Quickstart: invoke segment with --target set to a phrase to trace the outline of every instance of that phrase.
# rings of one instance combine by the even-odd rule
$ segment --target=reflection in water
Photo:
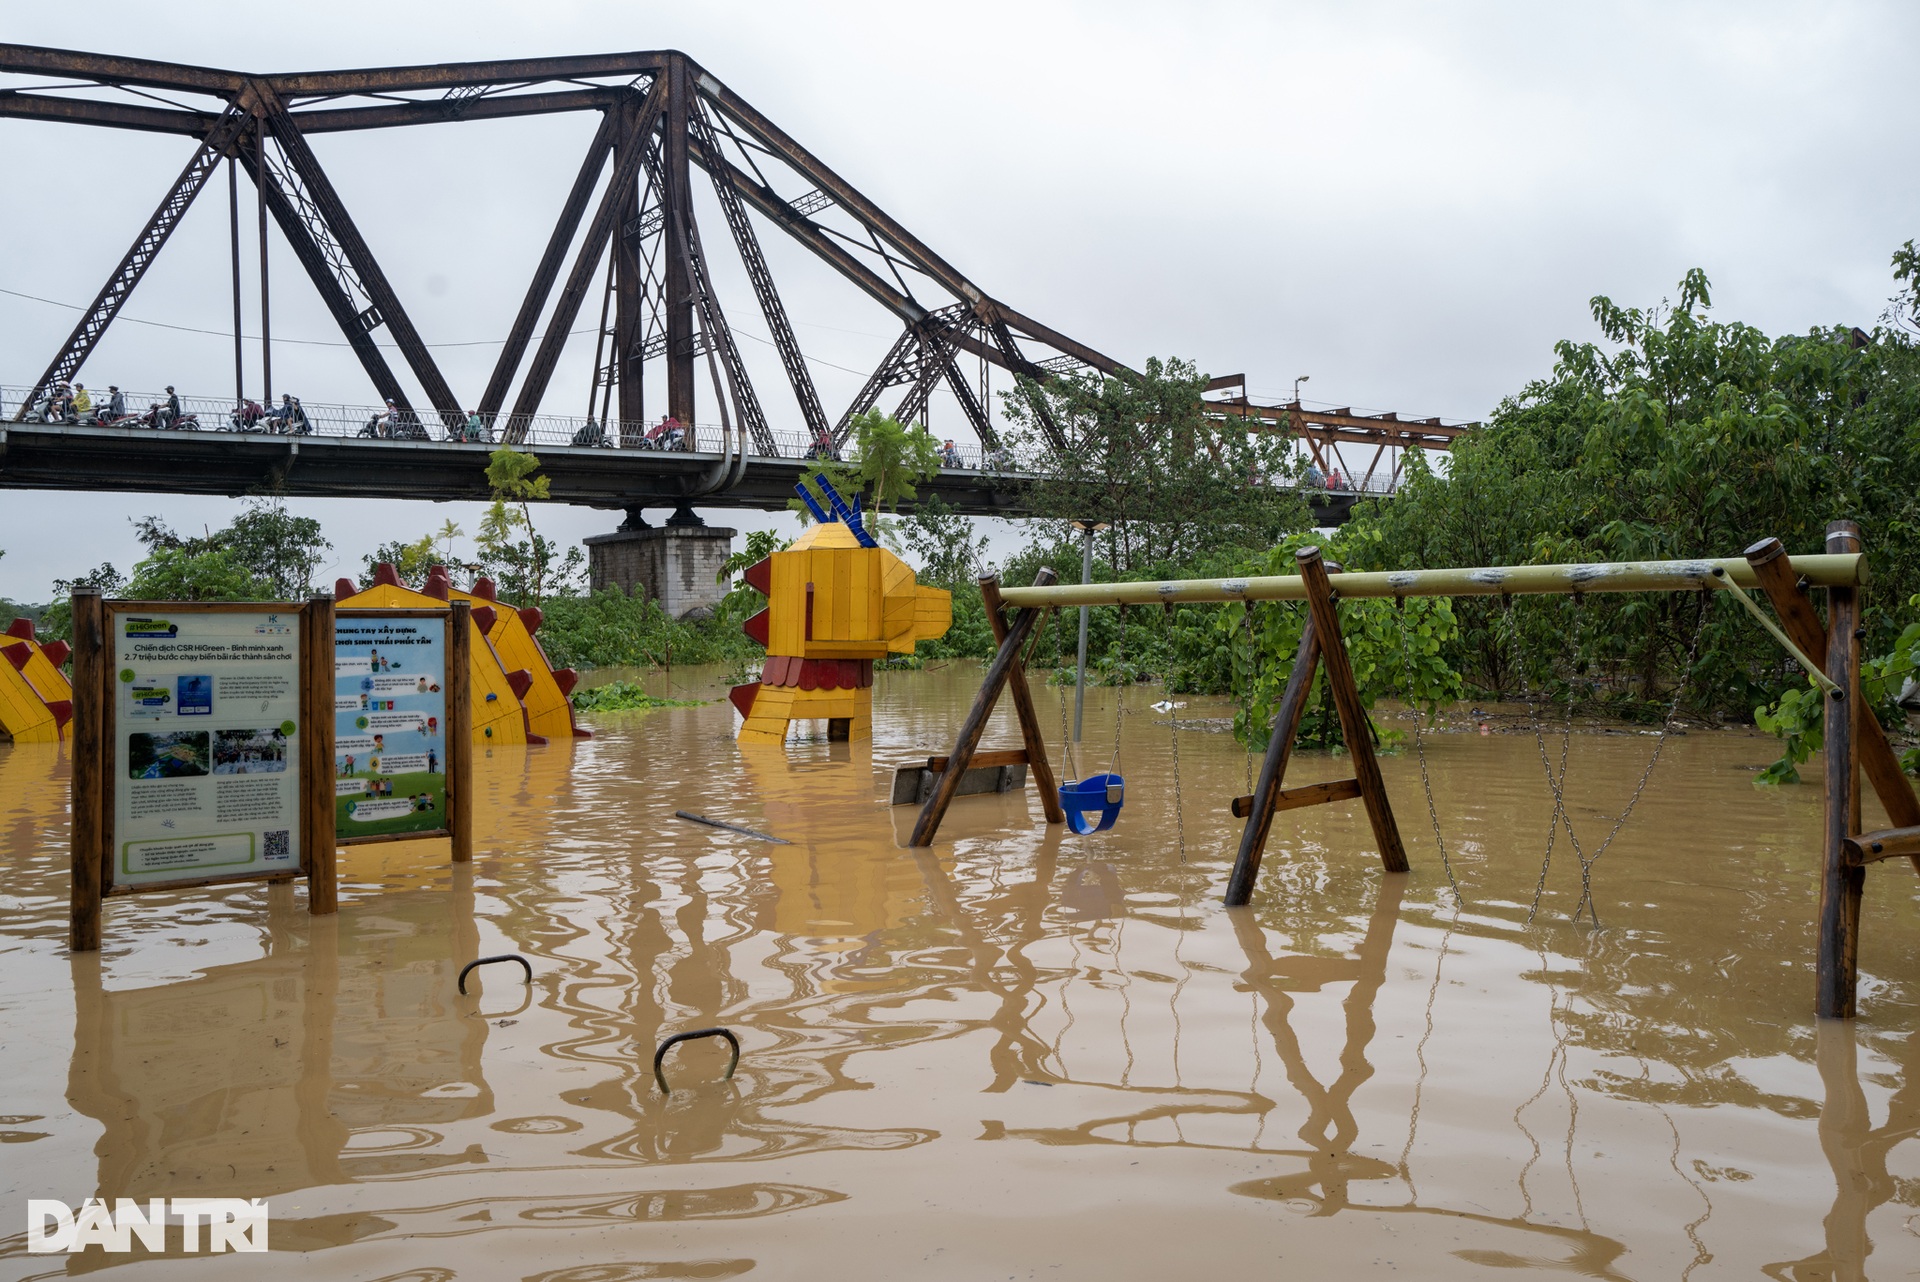
[[[1428,752],[1467,903],[1457,906],[1419,843],[1411,875],[1379,874],[1362,814],[1333,806],[1283,815],[1253,907],[1219,909],[1245,758],[1195,701],[1179,747],[1186,813],[1177,807],[1166,724],[1128,716],[1129,807],[1119,828],[1089,839],[1046,829],[1027,795],[969,798],[954,809],[947,845],[906,851],[883,793],[893,763],[941,747],[973,690],[966,667],[881,676],[875,743],[738,747],[723,704],[603,719],[593,740],[491,752],[479,763],[477,863],[450,868],[435,842],[358,847],[345,856],[339,917],[309,919],[295,887],[248,887],[116,901],[103,955],[65,956],[64,761],[0,748],[0,935],[20,983],[4,996],[0,1124],[13,1203],[30,1196],[268,1196],[275,1249],[319,1252],[328,1275],[398,1279],[731,1277],[751,1272],[976,1277],[1005,1264],[1101,1278],[1271,1265],[1277,1232],[1304,1271],[1477,1276],[1492,1268],[1556,1269],[1600,1277],[1856,1278],[1920,1264],[1913,1137],[1920,1126],[1915,1000],[1920,914],[1912,885],[1877,869],[1861,937],[1872,1019],[1813,1028],[1806,938],[1819,805],[1811,790],[1754,791],[1743,769],[1765,749],[1734,733],[1681,738],[1596,878],[1607,929],[1569,926],[1578,870],[1548,879],[1538,925],[1527,925],[1548,811],[1529,739],[1435,735]],[[1637,736],[1575,736],[1569,803],[1582,827],[1604,823],[1645,761]],[[737,1030],[746,1049],[731,1083],[717,1042],[677,1049],[671,1098],[652,1083],[651,1052],[670,1033],[718,1024]],[[468,958],[520,951],[536,972],[482,971],[462,998],[453,977]],[[782,847],[673,819],[689,808],[782,836]],[[1420,796],[1410,762],[1386,758],[1388,784],[1405,808]],[[1341,775],[1342,761],[1305,756],[1300,781]],[[73,1028],[70,1049],[19,1034]],[[1016,740],[1002,716],[987,746]]]

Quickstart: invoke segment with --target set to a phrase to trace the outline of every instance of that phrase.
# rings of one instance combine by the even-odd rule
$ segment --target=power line
[[[230,338],[232,331],[207,329],[120,315],[116,319],[123,322],[182,332]],[[0,287],[0,293],[73,311],[87,311],[84,307]],[[454,348],[504,345],[506,339],[429,343],[424,345],[430,348]],[[274,342],[301,345],[350,348],[350,343],[342,341],[301,339],[276,337]],[[400,350],[396,344],[379,343],[375,345],[391,350]],[[590,328],[569,331],[569,336],[590,332]],[[242,334],[243,339],[258,341],[260,335]]]
[[[181,332],[227,338],[231,337],[231,331],[215,330],[156,321],[130,316],[119,316],[118,321]],[[86,311],[81,306],[0,287],[1,294],[75,311]],[[506,339],[426,343],[427,348],[455,348],[504,345]],[[342,341],[301,339],[276,337],[275,343],[343,348],[352,345]],[[807,355],[810,363],[865,377],[869,371],[854,369]],[[768,346],[776,346],[772,341],[734,325],[735,332]],[[569,331],[569,337],[593,331],[590,327]],[[379,342],[378,346],[391,350],[399,350],[395,344]],[[258,342],[260,335],[242,334],[243,339]],[[860,332],[843,330],[848,333]]]

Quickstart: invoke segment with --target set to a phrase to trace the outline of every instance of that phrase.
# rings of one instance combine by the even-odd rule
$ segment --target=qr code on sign
[[[289,857],[290,847],[289,830],[273,830],[264,833],[264,857],[265,861],[284,860]]]

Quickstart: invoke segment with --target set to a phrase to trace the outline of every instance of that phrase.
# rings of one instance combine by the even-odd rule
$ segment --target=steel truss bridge
[[[922,419],[936,390],[949,393],[977,437],[967,467],[947,469],[931,488],[962,511],[1019,515],[1017,464],[1006,451],[982,386],[962,374],[963,357],[1039,384],[1066,373],[1131,374],[1123,364],[989,295],[685,53],[660,51],[268,75],[0,43],[0,115],[175,135],[194,143],[186,164],[34,385],[21,391],[0,440],[0,486],[244,493],[273,485],[286,493],[481,498],[473,446],[437,440],[475,409],[499,441],[540,445],[557,499],[605,507],[782,506],[808,454],[842,449],[856,417],[904,387],[890,412],[903,422]],[[262,399],[272,399],[271,316],[265,230],[276,225],[379,394],[429,431],[427,441],[366,440],[324,431],[302,438],[147,432],[27,423],[28,410],[60,382],[74,379],[222,160],[253,183],[259,225]],[[485,387],[477,396],[457,397],[308,142],[316,134],[582,111],[600,118]],[[829,417],[760,242],[768,228],[797,241],[894,318],[900,333],[853,399]],[[1251,405],[1243,391],[1208,410],[1303,439],[1326,473],[1325,448],[1358,441],[1382,455],[1348,489],[1392,489],[1404,448],[1444,449],[1459,428]],[[787,403],[772,408],[747,373],[695,213],[694,171],[704,174],[785,376]],[[551,448],[554,419],[540,410],[583,305],[599,311],[590,403],[616,449]],[[640,448],[654,411],[698,427],[687,451],[666,455]],[[232,209],[236,400],[241,394],[239,213]],[[1040,396],[1029,398],[1036,425],[1054,448],[1067,442]],[[404,385],[374,336],[384,329],[411,374],[417,397]],[[1330,493],[1317,506],[1341,518],[1352,497]],[[712,412],[696,414],[703,376]]]

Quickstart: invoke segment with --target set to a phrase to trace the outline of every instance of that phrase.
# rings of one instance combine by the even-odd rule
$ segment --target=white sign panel
[[[113,879],[116,885],[144,885],[227,876],[265,876],[299,871],[300,861],[299,614],[218,612],[138,613],[113,610],[109,633],[116,678]]]

